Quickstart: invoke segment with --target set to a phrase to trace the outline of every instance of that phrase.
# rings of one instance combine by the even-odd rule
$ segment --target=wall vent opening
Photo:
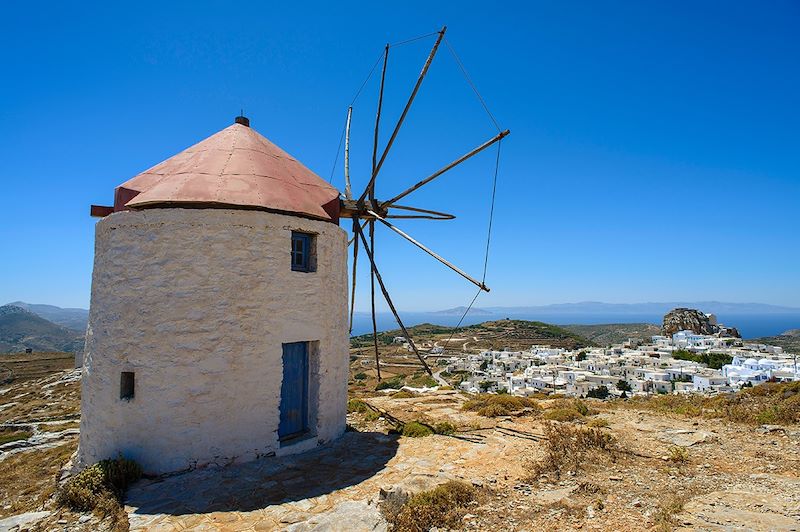
[[[120,399],[129,401],[134,398],[135,388],[135,376],[134,372],[121,372],[120,387]]]

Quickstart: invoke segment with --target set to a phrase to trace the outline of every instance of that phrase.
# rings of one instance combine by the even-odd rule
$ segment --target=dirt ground
[[[471,427],[469,432],[455,434],[456,438],[470,437],[477,445],[494,447],[494,459],[465,464],[470,480],[490,488],[492,495],[488,501],[470,510],[463,520],[464,529],[529,530],[579,530],[707,529],[800,530],[800,428],[765,428],[730,424],[717,420],[692,420],[624,409],[608,409],[595,400],[590,406],[602,411],[594,417],[608,421],[607,432],[619,440],[619,451],[605,456],[595,456],[577,471],[571,471],[559,478],[532,478],[532,464],[543,458],[543,424],[548,422],[536,417],[482,418],[460,410],[464,397],[454,392],[440,393],[406,399],[372,398],[367,401],[401,419],[448,420],[461,427]],[[670,458],[674,448],[683,448],[685,461],[675,462]]]
[[[544,460],[546,443],[544,413],[558,404],[551,400],[538,401],[544,412],[534,409],[526,415],[488,418],[461,409],[467,397],[455,391],[439,391],[403,398],[381,393],[361,394],[361,398],[383,413],[348,413],[349,432],[339,441],[297,458],[270,458],[220,469],[208,468],[181,475],[136,483],[125,502],[133,530],[345,530],[384,530],[388,527],[379,510],[384,495],[400,489],[413,493],[454,479],[478,486],[485,495],[465,509],[460,528],[467,530],[800,530],[800,426],[754,426],[715,420],[682,418],[587,400],[595,414],[564,423],[569,426],[608,425],[600,430],[615,437],[614,451],[590,455],[579,467],[552,474],[536,475],[534,465]],[[96,530],[106,527],[99,517],[55,510],[52,498],[61,469],[77,445],[80,389],[77,371],[56,369],[44,377],[34,368],[30,375],[0,387],[0,428],[26,437],[0,445],[0,519],[39,510],[54,512],[30,527],[35,530]],[[392,420],[450,423],[458,430],[453,434],[414,438],[391,434]]]

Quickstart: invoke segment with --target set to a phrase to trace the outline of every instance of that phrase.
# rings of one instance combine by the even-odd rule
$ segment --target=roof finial
[[[235,123],[249,127],[250,123],[248,118],[244,116],[243,111],[243,109],[240,109],[240,115],[236,117],[235,118]]]

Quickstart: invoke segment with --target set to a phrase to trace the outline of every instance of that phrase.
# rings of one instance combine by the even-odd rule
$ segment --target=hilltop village
[[[707,393],[729,392],[766,382],[800,380],[795,355],[784,353],[780,347],[747,343],[680,330],[671,337],[653,336],[650,343],[639,345],[635,340],[606,348],[589,348],[574,350],[533,345],[528,351],[502,351],[486,350],[481,353],[447,359],[446,369],[437,375],[454,381],[459,388],[470,393],[487,392],[505,392],[522,396],[545,392],[559,393],[571,396],[604,398],[612,396],[702,392]]]
[[[714,394],[734,391],[768,382],[782,382],[800,380],[796,354],[785,352],[782,347],[744,341],[740,338],[736,329],[718,325],[714,316],[690,309],[677,309],[665,316],[661,334],[643,338],[630,338],[623,342],[603,347],[559,346],[536,343],[525,349],[517,343],[516,348],[485,349],[475,352],[447,353],[441,345],[424,343],[430,357],[435,357],[435,381],[471,393],[507,393],[518,396],[551,393],[581,398],[590,397],[603,399],[638,395],[696,393]],[[393,342],[404,345],[405,339],[397,336]]]

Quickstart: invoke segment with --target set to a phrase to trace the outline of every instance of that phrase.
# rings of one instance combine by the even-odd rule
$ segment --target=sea
[[[467,315],[461,325],[470,325],[487,321],[498,320],[506,318],[539,321],[557,325],[578,324],[645,323],[662,324],[663,314],[657,313],[648,314],[644,313],[600,314],[559,313],[549,314],[544,313],[528,314],[522,313]],[[800,313],[771,314],[717,314],[718,322],[729,327],[736,327],[744,339],[778,335],[787,330],[800,328]],[[448,326],[456,326],[462,316],[447,313],[427,312],[400,312],[403,323],[408,327],[424,323]],[[352,335],[356,336],[372,332],[371,314],[358,312],[354,315]],[[376,313],[377,331],[399,329],[394,316],[390,313]]]

